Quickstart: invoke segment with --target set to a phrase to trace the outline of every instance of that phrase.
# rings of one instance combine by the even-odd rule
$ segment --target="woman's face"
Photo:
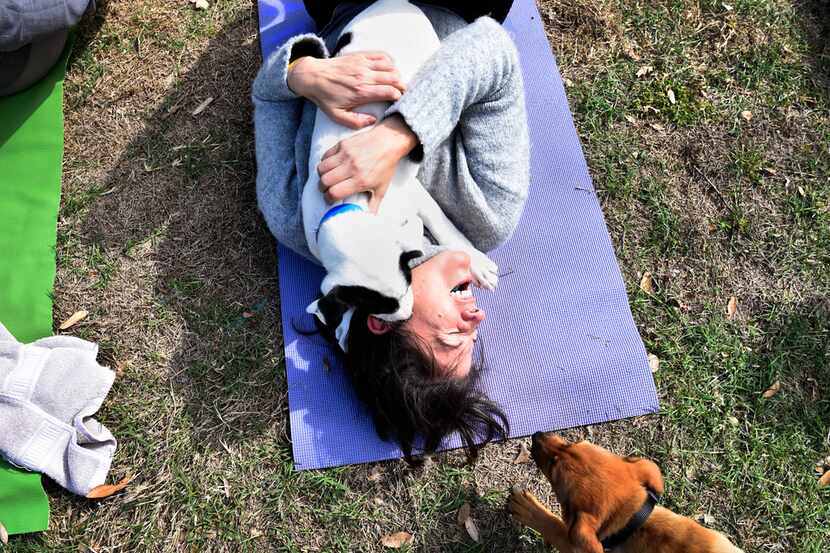
[[[470,271],[470,258],[466,253],[458,251],[444,251],[412,270],[412,287],[414,298],[413,316],[406,323],[407,329],[417,335],[431,347],[438,366],[445,371],[443,375],[461,379],[468,375],[472,364],[473,345],[477,337],[477,327],[485,317],[485,312],[477,307],[472,291],[472,275]]]

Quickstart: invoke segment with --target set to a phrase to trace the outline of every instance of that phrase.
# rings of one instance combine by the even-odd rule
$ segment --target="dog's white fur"
[[[336,286],[362,286],[399,301],[398,311],[383,318],[390,320],[406,320],[412,315],[412,292],[400,266],[401,254],[422,248],[424,224],[439,244],[469,253],[474,280],[481,286],[492,289],[497,285],[497,266],[484,254],[476,249],[445,215],[440,207],[417,180],[418,164],[405,157],[400,162],[376,215],[368,211],[369,193],[358,194],[344,200],[361,206],[365,210],[340,213],[320,226],[320,219],[330,207],[320,190],[317,166],[325,152],[344,139],[358,132],[334,122],[323,111],[317,109],[309,159],[309,178],[303,191],[302,206],[305,233],[309,248],[325,267],[327,274],[321,285],[321,292],[326,295]],[[383,51],[389,54],[404,83],[408,83],[420,67],[439,47],[439,40],[430,22],[421,10],[406,0],[378,0],[349,23],[340,34],[351,33],[351,41],[339,54],[363,51]],[[379,122],[390,103],[380,102],[364,105],[355,111],[373,115]]]

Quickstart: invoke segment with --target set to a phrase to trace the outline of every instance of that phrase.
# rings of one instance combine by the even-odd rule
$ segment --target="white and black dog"
[[[358,132],[332,121],[323,111],[317,109],[309,157],[309,177],[303,192],[302,205],[305,235],[310,250],[320,261],[328,272],[321,285],[322,299],[309,306],[308,311],[315,314],[325,323],[338,325],[346,306],[363,307],[386,321],[407,320],[412,315],[413,302],[408,261],[421,255],[425,225],[439,244],[471,255],[471,270],[476,284],[494,290],[498,280],[496,264],[471,244],[447,217],[439,206],[416,178],[419,165],[408,158],[400,160],[390,185],[375,215],[368,210],[369,193],[357,194],[334,206],[327,203],[320,189],[317,168],[324,153],[342,140]],[[430,22],[421,10],[406,0],[378,0],[353,19],[341,32],[334,55],[363,51],[384,51],[391,57],[405,85],[421,66],[439,47],[439,40]],[[390,104],[385,101],[361,106],[357,111],[373,115],[379,122]]]

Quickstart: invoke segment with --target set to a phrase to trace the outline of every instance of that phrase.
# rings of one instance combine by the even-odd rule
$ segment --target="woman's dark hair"
[[[359,398],[368,406],[380,439],[397,441],[407,462],[413,465],[413,447],[418,446],[423,454],[433,453],[440,445],[443,439],[454,431],[458,432],[469,459],[474,459],[482,446],[491,441],[507,439],[510,425],[504,413],[497,403],[487,398],[477,387],[483,366],[480,355],[465,378],[440,377],[442,371],[431,354],[429,346],[418,337],[404,328],[404,323],[394,323],[390,331],[377,336],[368,329],[367,320],[371,311],[357,307],[351,320],[346,353],[340,353],[353,386]],[[320,333],[333,343],[337,345],[332,327],[324,325],[315,318]]]

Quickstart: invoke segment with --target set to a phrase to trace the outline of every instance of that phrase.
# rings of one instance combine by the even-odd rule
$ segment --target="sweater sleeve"
[[[445,37],[438,51],[427,61],[409,85],[401,99],[389,108],[386,115],[399,114],[420,140],[424,158],[421,170],[422,183],[460,230],[481,250],[487,251],[500,245],[512,235],[522,213],[529,186],[529,142],[522,75],[516,48],[506,31],[490,17],[483,17]]]
[[[476,103],[484,101],[496,93],[513,77],[518,64],[518,55],[510,38],[501,26],[490,17],[483,17],[451,34],[441,43],[441,47],[420,69],[409,85],[405,94],[387,110],[386,115],[400,114],[419,138],[426,156],[453,132],[466,108]]]
[[[295,94],[287,85],[287,67],[289,62],[305,55],[327,57],[328,53],[322,40],[315,35],[300,35],[289,40],[269,57],[262,66],[253,84],[252,98],[254,106],[255,143],[257,163],[257,175],[256,184],[258,205],[269,228],[279,242],[308,258],[313,259],[305,241],[301,209],[302,191],[308,177],[308,133],[299,133],[301,128],[313,126],[313,108],[301,97]]]
[[[321,58],[328,57],[328,53],[324,43],[317,35],[309,33],[292,37],[271,55],[266,60],[260,69],[253,85],[253,98],[268,101],[276,101],[295,100],[301,98],[288,87],[287,81],[288,66],[290,62],[305,56],[311,56]]]

